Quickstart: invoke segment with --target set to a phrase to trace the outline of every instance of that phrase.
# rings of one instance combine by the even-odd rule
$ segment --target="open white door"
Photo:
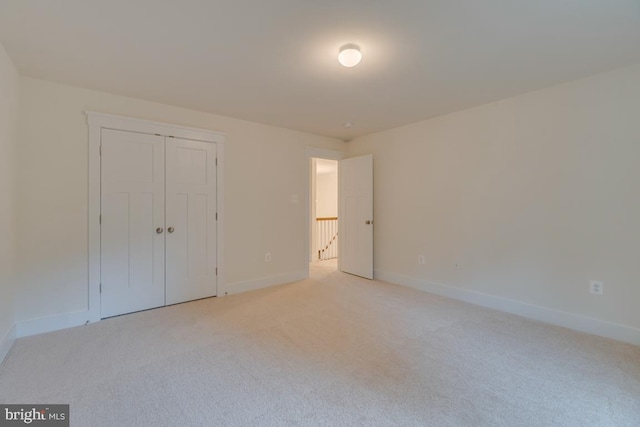
[[[373,155],[366,155],[339,161],[339,197],[340,201],[339,212],[340,223],[339,246],[339,265],[341,271],[373,280]]]

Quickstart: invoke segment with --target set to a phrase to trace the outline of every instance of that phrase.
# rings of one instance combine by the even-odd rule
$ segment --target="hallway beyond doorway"
[[[311,268],[317,271],[327,272],[336,271],[338,270],[338,259],[336,258],[326,260],[320,260],[314,261],[309,264]]]

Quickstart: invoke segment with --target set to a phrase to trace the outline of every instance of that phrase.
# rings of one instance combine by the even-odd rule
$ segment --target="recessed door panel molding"
[[[89,321],[195,299],[219,295],[222,275],[221,255],[223,134],[210,131],[99,113],[87,112],[89,127],[89,299],[87,315]]]
[[[342,271],[373,280],[373,155],[367,155],[339,161],[339,174],[340,222],[339,265]]]

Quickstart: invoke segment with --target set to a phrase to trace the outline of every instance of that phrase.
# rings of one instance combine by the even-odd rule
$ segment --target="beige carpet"
[[[640,348],[520,318],[377,281],[371,282],[334,271],[323,264],[313,266],[310,280],[229,297],[194,302],[110,319],[99,323],[18,340],[0,369],[0,403],[70,403],[72,426],[281,426],[292,425],[347,426],[352,425],[397,426],[640,426]]]

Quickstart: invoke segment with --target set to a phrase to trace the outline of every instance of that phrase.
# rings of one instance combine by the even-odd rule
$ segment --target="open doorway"
[[[314,272],[320,270],[326,272],[336,270],[373,280],[373,158],[370,154],[346,159],[343,152],[307,147],[305,151],[308,170],[307,200],[305,212],[306,222],[305,244],[306,272],[308,277],[312,266],[324,263],[333,263],[333,268],[313,268]],[[333,212],[318,209],[318,202],[324,198],[325,194],[318,194],[318,180],[325,182],[333,181],[337,184],[333,192],[335,199],[327,206],[338,206]],[[323,238],[318,223],[327,218],[335,218],[336,230],[326,232],[327,238]],[[319,178],[318,169],[319,160],[323,168],[329,166],[320,172],[332,174],[335,169],[335,176],[329,179]],[[334,163],[326,163],[322,160],[330,160]]]
[[[338,268],[338,231],[338,160],[312,157],[310,161],[310,216],[309,221],[310,227],[309,234],[310,250],[309,261],[317,265],[335,270]]]

